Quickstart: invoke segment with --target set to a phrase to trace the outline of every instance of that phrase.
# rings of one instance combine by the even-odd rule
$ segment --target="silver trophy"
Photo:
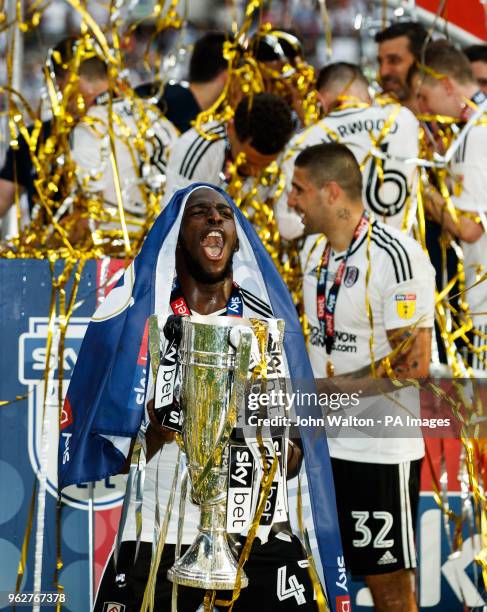
[[[192,488],[192,499],[200,508],[199,532],[193,544],[168,572],[168,579],[177,584],[204,589],[229,590],[234,588],[237,577],[238,566],[229,546],[225,529],[226,521],[227,467],[224,460],[226,448],[239,411],[243,408],[251,353],[252,331],[250,323],[243,319],[217,316],[193,317],[183,317],[180,355],[182,372],[181,405],[184,415],[182,436]],[[241,587],[247,586],[249,580],[241,570]]]

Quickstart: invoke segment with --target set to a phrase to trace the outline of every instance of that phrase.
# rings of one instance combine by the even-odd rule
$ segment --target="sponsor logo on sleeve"
[[[414,315],[416,308],[416,294],[412,293],[407,294],[398,294],[394,296],[397,312],[399,316],[404,319],[410,319]]]

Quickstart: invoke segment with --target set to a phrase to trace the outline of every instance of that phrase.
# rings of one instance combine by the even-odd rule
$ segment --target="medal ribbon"
[[[170,298],[170,305],[174,314],[183,316],[187,315],[191,315],[191,311],[188,306],[177,279],[176,280]],[[226,316],[241,317],[243,316],[243,302],[240,289],[237,283],[233,282],[231,293],[226,306]]]
[[[317,296],[317,315],[319,322],[321,335],[325,338],[325,345],[327,354],[330,355],[334,340],[334,333],[335,329],[334,320],[334,316],[338,295],[349,256],[356,241],[362,231],[367,225],[369,221],[367,212],[364,211],[354,231],[353,237],[344,257],[339,265],[334,282],[326,297],[326,287],[328,275],[328,268],[332,246],[328,243],[323,254],[318,273]]]

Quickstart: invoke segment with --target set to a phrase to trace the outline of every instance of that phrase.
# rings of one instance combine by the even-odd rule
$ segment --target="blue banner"
[[[54,326],[54,339],[51,359],[53,378],[48,382],[47,398],[44,402],[48,318],[52,289],[51,274],[48,261],[26,260],[0,260],[0,330],[1,335],[0,362],[0,401],[13,400],[19,395],[23,398],[0,407],[0,592],[14,593],[21,550],[28,519],[31,498],[36,477],[40,470],[43,451],[47,453],[47,469],[43,541],[36,541],[38,507],[36,494],[32,532],[21,590],[25,593],[34,589],[34,550],[42,544],[41,592],[53,592],[56,561],[57,444],[58,440],[58,325]],[[59,582],[64,588],[66,600],[63,610],[71,612],[87,612],[90,608],[90,537],[95,531],[95,512],[91,513],[93,528],[90,532],[89,492],[86,486],[67,488],[62,500],[61,547],[63,566],[59,574]],[[77,306],[70,321],[65,343],[63,361],[63,396],[67,387],[89,319],[96,307],[100,264],[91,260],[85,265],[77,295]],[[96,484],[93,510],[118,507],[122,496],[123,476],[119,483],[116,479]],[[49,419],[47,443],[43,449],[42,432],[44,405]],[[99,573],[104,560],[94,558]],[[61,273],[63,262],[55,266],[55,274]],[[72,289],[72,282],[68,282],[66,291],[68,298]],[[43,610],[56,609],[52,606],[42,606]]]

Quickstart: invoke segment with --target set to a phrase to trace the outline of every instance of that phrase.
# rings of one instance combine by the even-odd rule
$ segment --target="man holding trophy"
[[[60,486],[97,479],[121,469],[131,456],[131,466],[119,533],[113,555],[106,567],[95,608],[103,611],[109,603],[128,611],[155,604],[155,609],[195,612],[204,601],[205,609],[226,609],[234,598],[233,610],[247,610],[254,605],[271,610],[317,610],[324,595],[331,610],[343,610],[348,600],[326,441],[320,436],[302,435],[308,487],[304,496],[310,501],[309,516],[300,529],[315,542],[312,564],[290,525],[286,478],[298,472],[302,457],[301,444],[288,441],[285,427],[274,431],[245,427],[245,394],[249,388],[277,386],[293,371],[296,380],[310,380],[309,363],[292,301],[278,273],[250,225],[222,191],[207,185],[194,185],[177,192],[152,229],[138,257],[93,317],[82,347],[66,403],[72,416],[60,440]],[[145,397],[134,391],[132,382],[142,378],[148,382]],[[69,459],[63,461],[63,435],[71,434]],[[98,358],[96,365],[90,357],[95,345]],[[88,375],[92,383],[88,392],[83,382]],[[181,556],[181,545],[191,547]]]

